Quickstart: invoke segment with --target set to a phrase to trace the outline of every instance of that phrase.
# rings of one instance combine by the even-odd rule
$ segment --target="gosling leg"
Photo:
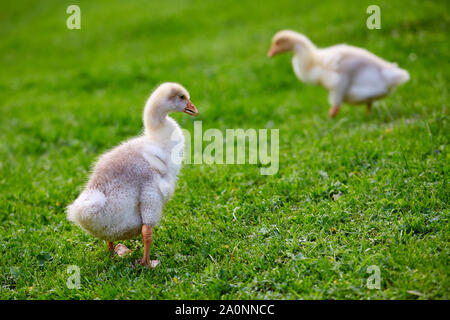
[[[150,263],[150,248],[152,243],[153,237],[153,226],[149,226],[145,224],[142,225],[141,233],[142,239],[144,246],[144,253],[143,258],[138,263],[144,266],[148,266],[153,267]]]
[[[367,108],[366,109],[367,113],[371,113],[372,106],[372,102],[371,101],[367,103]]]
[[[112,242],[107,242],[108,246],[108,251],[110,252],[114,250],[114,243]]]
[[[329,117],[334,118],[338,112],[340,107],[339,105],[334,105],[334,107],[333,105],[329,111]]]

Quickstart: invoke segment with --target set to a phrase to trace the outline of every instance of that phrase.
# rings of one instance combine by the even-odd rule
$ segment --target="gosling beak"
[[[198,115],[198,111],[191,101],[189,99],[186,107],[184,110],[184,112],[188,114],[193,116],[197,116]]]
[[[270,58],[274,56],[274,55],[278,53],[277,50],[278,49],[274,46],[272,47],[271,47],[267,55]]]

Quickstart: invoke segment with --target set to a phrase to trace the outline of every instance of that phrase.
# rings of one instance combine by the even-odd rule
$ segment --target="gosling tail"
[[[80,225],[82,221],[87,219],[102,210],[106,203],[106,198],[103,192],[93,189],[85,189],[79,196],[72,204],[67,207],[67,220],[71,221]]]
[[[387,80],[390,85],[390,87],[394,87],[402,84],[408,81],[410,78],[409,72],[405,70],[400,68],[392,68],[387,69],[383,69],[382,72],[383,75]]]

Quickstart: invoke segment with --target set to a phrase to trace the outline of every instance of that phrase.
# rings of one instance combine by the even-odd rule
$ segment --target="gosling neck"
[[[144,119],[143,119],[145,131],[148,132],[152,132],[160,130],[164,127],[167,121],[168,117],[168,112],[161,111],[160,108],[157,108],[152,105],[147,105],[144,111]]]
[[[298,56],[306,59],[312,57],[315,53],[317,48],[315,46],[312,42],[307,39],[298,39],[294,44],[293,48],[294,54]]]
[[[158,112],[151,108],[144,112],[144,136],[151,140],[156,142],[160,142],[165,141],[171,138],[173,132],[177,126],[176,122],[170,117],[169,117],[167,112]]]

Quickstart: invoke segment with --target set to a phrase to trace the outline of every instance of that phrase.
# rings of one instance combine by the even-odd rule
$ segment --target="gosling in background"
[[[268,54],[269,58],[280,53],[294,51],[292,62],[294,71],[298,79],[307,83],[322,85],[328,90],[330,107],[329,117],[335,117],[338,112],[342,102],[353,104],[366,104],[368,113],[371,109],[372,102],[388,95],[393,89],[409,80],[409,73],[396,65],[386,61],[364,49],[344,44],[340,44],[325,48],[317,48],[305,35],[289,30],[284,30],[275,34]]]

